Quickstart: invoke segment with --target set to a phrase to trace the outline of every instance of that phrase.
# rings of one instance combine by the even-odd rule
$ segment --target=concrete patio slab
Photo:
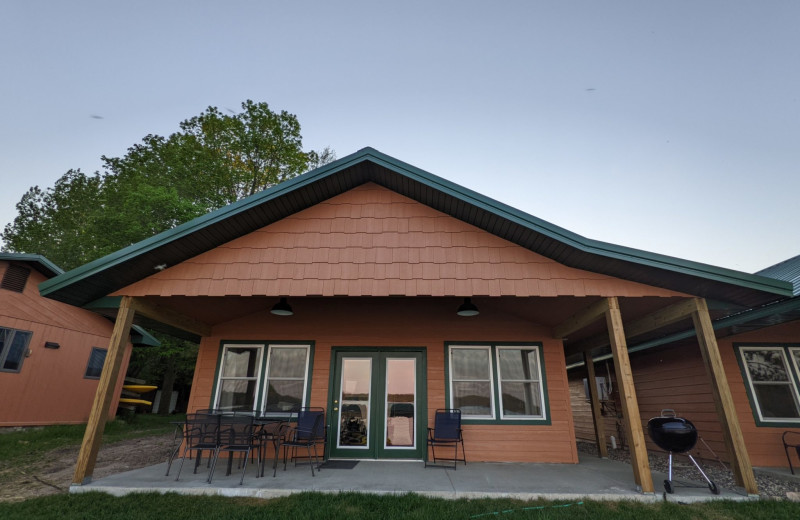
[[[203,464],[197,474],[192,474],[192,465],[187,461],[179,481],[174,480],[178,470],[174,464],[169,476],[165,476],[166,463],[105,477],[85,485],[72,485],[70,492],[100,491],[119,496],[131,493],[150,492],[272,498],[308,491],[331,493],[354,491],[363,493],[392,494],[416,493],[421,495],[451,499],[470,498],[501,498],[565,500],[625,500],[648,501],[666,500],[684,502],[704,501],[717,499],[744,500],[753,499],[740,490],[721,489],[720,495],[712,495],[705,485],[694,483],[697,487],[677,487],[672,495],[664,494],[660,485],[666,477],[658,472],[652,475],[657,488],[655,494],[642,494],[634,485],[631,467],[625,463],[591,457],[581,457],[579,464],[473,463],[459,465],[457,471],[450,467],[423,467],[422,461],[360,461],[351,469],[324,468],[312,477],[309,465],[289,466],[285,472],[280,465],[276,478],[268,471],[266,477],[258,478],[254,467],[248,468],[243,485],[239,485],[240,472],[236,471],[226,477],[221,466],[215,474],[213,484],[206,483],[207,471]]]

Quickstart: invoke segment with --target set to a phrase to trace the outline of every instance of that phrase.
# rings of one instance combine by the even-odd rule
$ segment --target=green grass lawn
[[[85,424],[78,425],[59,425],[25,429],[8,433],[0,433],[0,464],[12,465],[23,461],[28,464],[34,462],[51,450],[81,444],[85,430]],[[174,431],[174,426],[169,422],[183,420],[184,416],[163,416],[145,414],[127,417],[120,417],[108,423],[104,431],[103,443],[111,443],[122,440],[166,433]]]
[[[17,503],[0,503],[0,518],[5,520],[38,518],[79,519],[145,519],[160,518],[196,520],[201,519],[327,519],[357,520],[363,518],[390,519],[598,519],[675,520],[690,519],[795,520],[800,517],[800,504],[783,501],[734,502],[720,501],[690,505],[669,503],[645,504],[634,502],[527,502],[505,499],[447,500],[422,497],[418,495],[382,496],[352,493],[333,494],[305,493],[272,500],[167,494],[136,494],[118,498],[100,493],[68,494],[33,499]]]

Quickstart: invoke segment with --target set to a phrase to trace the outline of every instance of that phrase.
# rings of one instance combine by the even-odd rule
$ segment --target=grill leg
[[[711,480],[709,478],[703,471],[700,466],[696,461],[691,454],[687,454],[689,458],[693,463],[697,469],[709,485],[713,484]]]
[[[669,455],[668,478],[670,482],[673,480],[673,470],[672,472],[673,466],[673,454],[670,450]]]

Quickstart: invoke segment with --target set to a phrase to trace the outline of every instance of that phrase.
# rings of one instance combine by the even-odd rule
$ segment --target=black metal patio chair
[[[312,478],[314,475],[314,462],[320,470],[320,463],[317,454],[317,445],[322,443],[324,450],[325,434],[325,427],[324,425],[325,413],[323,408],[302,408],[297,415],[297,422],[295,426],[287,431],[285,440],[282,443],[284,459],[284,472],[286,469],[288,449],[292,449],[292,457],[296,466],[297,458],[296,452],[297,448],[306,448],[307,456],[311,466]]]
[[[800,432],[792,431],[785,431],[782,436],[782,441],[791,473],[791,474],[795,474],[790,455],[790,447],[794,450],[800,459]]]
[[[215,452],[219,443],[219,430],[221,415],[217,414],[197,413],[192,414],[187,414],[183,429],[183,443],[184,447],[178,473],[175,480],[179,480],[180,475],[187,453],[191,456],[193,451],[196,456],[194,471],[196,473],[201,461],[203,451]]]
[[[233,453],[244,453],[240,462],[242,469],[240,485],[242,485],[247,466],[248,459],[252,452],[260,453],[258,435],[254,428],[254,418],[252,414],[225,414],[220,416],[219,435],[219,442],[214,454],[208,479],[208,484],[212,483],[214,474],[220,454],[226,451],[229,455],[228,474],[230,474]]]
[[[435,464],[439,460],[452,460],[454,464],[454,470],[457,469],[457,462],[462,460],[466,466],[466,459],[461,424],[461,413],[460,409],[438,409],[435,413],[434,428],[428,428],[427,446],[431,450]],[[436,452],[436,447],[454,447],[454,457],[437,457]],[[458,458],[458,447],[460,443],[462,450],[462,458]],[[424,463],[424,467],[428,466],[427,448]]]

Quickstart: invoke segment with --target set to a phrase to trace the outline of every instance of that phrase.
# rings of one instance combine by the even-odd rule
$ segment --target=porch
[[[269,499],[307,491],[330,493],[350,491],[379,494],[395,494],[412,493],[448,499],[477,498],[514,498],[524,500],[541,499],[571,501],[582,499],[656,501],[665,499],[660,484],[667,476],[653,471],[653,480],[658,483],[656,494],[644,494],[638,491],[630,478],[631,466],[624,463],[582,454],[578,464],[502,463],[468,463],[457,468],[433,467],[424,468],[421,461],[359,461],[353,466],[334,460],[312,477],[308,465],[288,466],[285,472],[280,466],[276,477],[256,478],[255,469],[248,469],[243,485],[239,485],[240,472],[234,470],[231,475],[225,476],[223,471],[216,472],[212,486],[206,483],[207,472],[203,466],[196,475],[185,467],[180,481],[174,481],[177,468],[173,467],[169,476],[165,476],[166,463],[105,477],[84,485],[74,485],[69,489],[72,493],[100,491],[119,496],[139,492],[150,492],[233,496]],[[712,495],[704,483],[692,482],[698,487],[677,487],[673,495],[666,495],[666,500],[688,502],[720,499],[737,500],[750,499],[743,489],[720,489],[720,495]]]

